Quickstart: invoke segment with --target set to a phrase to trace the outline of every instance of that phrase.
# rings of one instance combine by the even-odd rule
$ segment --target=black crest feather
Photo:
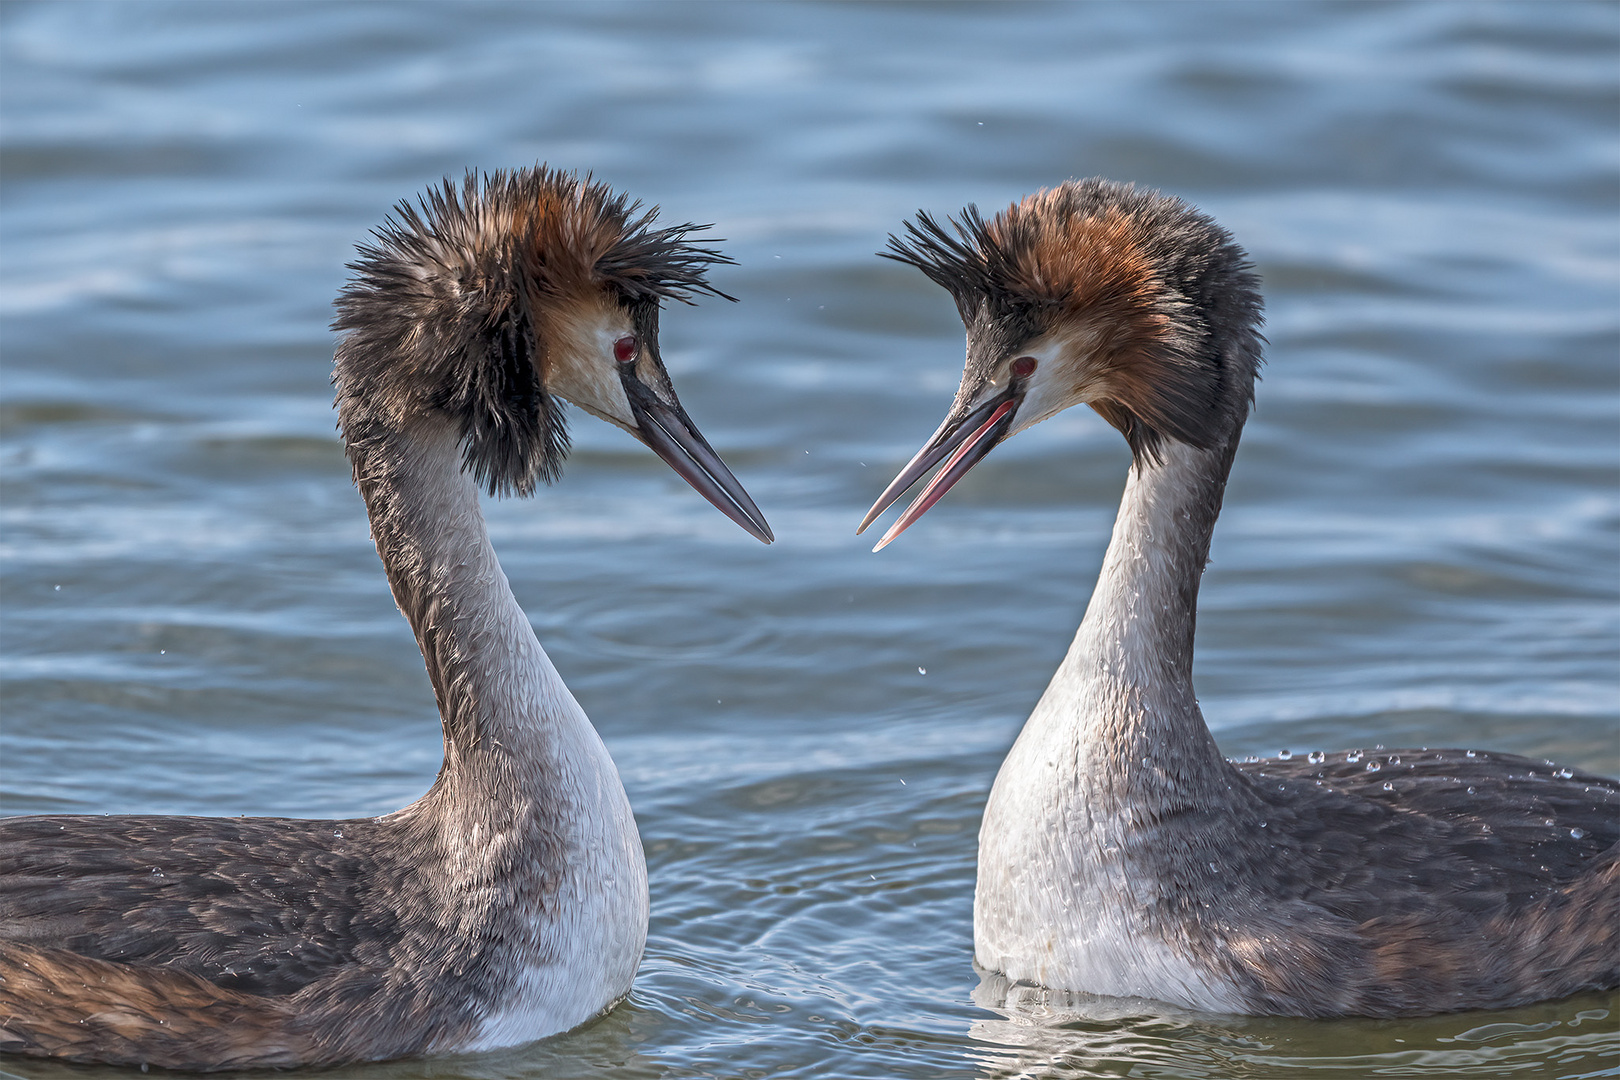
[[[969,320],[982,305],[1000,298],[1011,299],[1010,278],[1010,256],[1007,248],[990,236],[986,223],[976,205],[969,204],[959,217],[946,217],[948,228],[927,211],[919,210],[915,222],[904,222],[905,239],[890,234],[886,251],[877,253],[882,257],[913,266],[951,294],[965,320]]]
[[[538,479],[550,484],[558,479],[569,445],[566,415],[559,400],[544,392],[532,352],[533,330],[528,315],[508,308],[486,336],[487,363],[467,365],[462,372],[463,380],[453,385],[441,406],[449,413],[462,417],[463,465],[490,494],[530,495]]]

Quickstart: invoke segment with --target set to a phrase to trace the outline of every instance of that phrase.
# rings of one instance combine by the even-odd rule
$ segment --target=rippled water
[[[1001,448],[903,540],[877,557],[851,531],[862,510],[941,418],[959,371],[962,329],[944,292],[870,253],[915,208],[991,207],[1071,175],[1108,174],[1186,195],[1237,233],[1267,279],[1270,357],[1204,585],[1197,677],[1205,711],[1229,754],[1406,744],[1486,746],[1620,772],[1617,318],[1617,9],[1615,5],[264,5],[6,4],[0,11],[0,250],[4,812],[139,812],[337,816],[392,810],[426,789],[441,753],[431,691],[372,552],[329,412],[330,307],[352,248],[395,202],[449,172],[547,162],[592,171],[682,220],[713,221],[740,265],[715,276],[740,301],[669,312],[663,348],[685,403],[769,515],[781,542],[761,548],[620,432],[576,415],[568,477],[536,499],[489,507],[498,550],[539,635],[613,750],[638,815],[651,871],[653,934],[631,1001],[585,1031],[505,1054],[345,1070],[364,1077],[1590,1076],[1618,1067],[1613,996],[1406,1022],[1249,1020],[1006,992],[972,970],[970,914],[978,815],[996,767],[1066,646],[1092,587],[1128,459],[1112,429],[1076,409]],[[30,1078],[96,1071],[10,1062]]]

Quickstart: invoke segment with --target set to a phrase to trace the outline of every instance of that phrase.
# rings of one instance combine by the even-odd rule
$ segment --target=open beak
[[[757,506],[678,404],[669,406],[632,372],[633,364],[621,366],[621,378],[637,428],[634,433],[678,474],[714,505],[754,537],[768,545],[775,537]]]
[[[974,408],[954,424],[948,421],[891,482],[858,527],[857,534],[863,531],[921,477],[944,458],[945,463],[919,495],[883,536],[873,551],[879,551],[895,539],[930,508],[979,461],[1006,436],[1023,396],[1023,389],[1015,380],[1005,390]]]

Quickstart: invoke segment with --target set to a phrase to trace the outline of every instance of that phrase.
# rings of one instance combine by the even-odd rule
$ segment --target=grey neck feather
[[[1214,526],[1242,425],[1217,449],[1201,450],[1183,443],[1167,443],[1160,461],[1142,460],[1131,470],[1099,580],[1081,625],[1046,697],[1063,708],[1035,710],[1045,723],[1073,725],[1094,798],[1144,804],[1161,813],[1187,802],[1225,798],[1228,788],[1227,768],[1203,720],[1193,688],[1192,667],[1197,598]]]
[[[487,770],[492,754],[506,755],[537,740],[512,738],[524,730],[544,729],[569,720],[578,712],[513,595],[488,538],[474,481],[465,473],[457,432],[449,421],[420,421],[413,430],[350,442],[357,483],[368,508],[374,538],[396,601],[418,640],[444,724],[445,764],[439,785],[461,773]]]

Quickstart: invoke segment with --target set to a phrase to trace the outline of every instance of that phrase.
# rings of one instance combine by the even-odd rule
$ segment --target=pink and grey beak
[[[953,424],[948,421],[891,482],[858,527],[857,534],[862,532],[920,478],[943,459],[945,463],[919,495],[883,536],[872,551],[877,552],[894,540],[930,508],[979,461],[1004,438],[1010,429],[1025,392],[1019,380],[1014,380],[1005,390],[974,408]]]
[[[620,370],[624,388],[641,440],[705,498],[754,537],[767,544],[773,543],[774,535],[760,510],[718,455],[704,438],[678,403],[672,406],[664,402],[633,373],[633,364],[622,364]]]

